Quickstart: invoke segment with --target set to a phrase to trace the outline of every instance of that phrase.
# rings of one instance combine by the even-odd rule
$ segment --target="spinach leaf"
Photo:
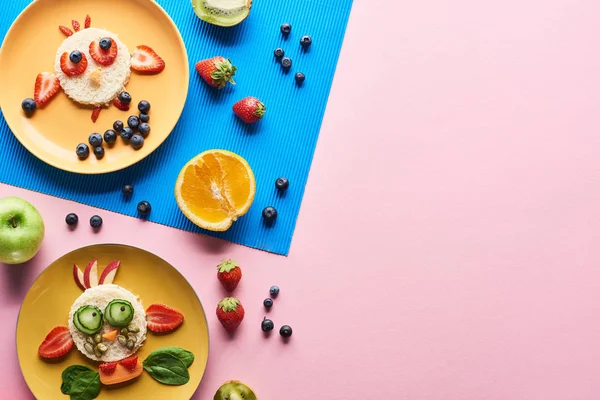
[[[157,353],[167,353],[172,355],[176,357],[181,360],[186,367],[189,368],[193,362],[195,357],[194,357],[193,353],[180,347],[172,346],[165,347],[155,351],[150,355]]]
[[[158,350],[151,353],[143,362],[144,369],[156,380],[161,383],[168,385],[182,385],[187,383],[190,378],[189,373],[183,361],[168,352],[162,352]]]
[[[97,397],[100,391],[101,385],[98,373],[85,366],[74,365],[65,369],[62,374],[63,382],[61,386],[61,393],[69,395],[71,400],[91,400]]]
[[[68,367],[64,370],[62,374],[62,378],[63,382],[61,386],[61,392],[64,394],[69,394],[73,383],[79,373],[84,372],[94,372],[89,368],[84,366],[78,365],[73,365]]]

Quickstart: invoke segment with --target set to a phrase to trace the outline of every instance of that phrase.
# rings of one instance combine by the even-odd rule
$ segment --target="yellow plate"
[[[15,21],[5,37],[0,53],[0,106],[8,125],[16,137],[30,152],[43,161],[60,169],[83,174],[97,174],[119,170],[138,162],[151,153],[167,138],[181,115],[188,92],[189,70],[186,50],[179,31],[165,11],[153,0],[36,0],[29,5]],[[158,75],[142,75],[132,72],[127,90],[132,96],[132,106],[128,112],[121,111],[112,106],[108,109],[103,109],[96,123],[91,122],[91,109],[79,106],[68,98],[61,90],[43,109],[39,108],[30,119],[26,117],[21,108],[22,99],[33,96],[35,79],[40,72],[54,72],[54,60],[57,49],[66,37],[57,29],[60,24],[71,28],[71,20],[78,20],[83,28],[86,13],[91,16],[91,27],[104,28],[115,33],[131,52],[139,45],[151,46],[165,61],[167,67]],[[99,161],[92,153],[85,161],[80,161],[74,152],[78,143],[87,143],[88,134],[110,130],[115,119],[125,121],[129,115],[138,114],[137,103],[144,98],[151,103],[150,119],[151,131],[142,149],[136,151],[119,138],[112,149],[105,145],[106,155]]]
[[[180,386],[169,386],[158,383],[145,370],[140,377],[124,386],[114,387],[103,386],[98,399],[189,399],[197,389],[206,367],[209,347],[209,336],[206,317],[202,306],[194,290],[186,280],[175,268],[159,257],[141,249],[123,245],[101,244],[82,248],[65,255],[46,268],[36,280],[25,297],[18,319],[16,337],[17,351],[21,369],[29,388],[38,400],[68,398],[60,392],[62,370],[71,365],[85,365],[97,371],[97,364],[80,353],[75,347],[63,358],[49,362],[39,357],[37,353],[39,346],[49,331],[57,325],[67,325],[68,314],[72,304],[82,292],[75,282],[73,276],[73,264],[83,267],[92,259],[98,258],[99,273],[111,260],[122,260],[114,283],[124,287],[140,297],[145,308],[154,303],[163,303],[184,313],[184,323],[176,330],[168,334],[157,335],[150,332],[144,344],[136,354],[141,362],[154,350],[168,346],[177,346],[187,349],[195,355],[195,359],[189,370],[191,379],[187,384]]]

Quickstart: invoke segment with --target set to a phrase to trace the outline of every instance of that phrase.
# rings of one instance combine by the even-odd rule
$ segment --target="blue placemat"
[[[51,167],[36,159],[13,137],[2,115],[0,121],[0,181],[6,183],[136,217],[136,204],[142,199],[152,203],[151,221],[190,231],[204,233],[237,243],[280,254],[288,254],[307,179],[353,0],[255,0],[250,17],[234,28],[220,28],[204,23],[195,16],[189,0],[158,0],[180,29],[188,52],[191,78],[189,94],[181,119],[167,141],[145,160],[122,171],[98,176],[84,176],[68,173]],[[253,168],[257,181],[257,191],[254,203],[249,212],[224,233],[205,232],[189,222],[179,210],[173,195],[174,184],[182,166],[195,155],[209,148],[229,149],[245,157]],[[240,84],[218,92],[208,89],[194,70],[195,62],[214,55],[225,55],[231,58],[244,76],[239,76]],[[250,95],[260,98],[268,107],[267,115],[259,125],[246,126],[236,120],[231,111],[234,101]],[[15,18],[29,4],[30,0],[13,0],[3,3],[3,11],[0,15],[0,33],[3,39]],[[273,49],[281,46],[295,63],[287,75],[273,58]],[[261,214],[263,208],[271,204],[279,210],[279,216],[273,227],[263,225]],[[284,196],[279,196],[273,184],[278,176],[286,176],[292,183]],[[126,202],[120,192],[122,183],[134,183],[135,195]],[[299,40],[303,34],[310,34],[314,41],[308,52],[301,51]],[[282,22],[290,22],[294,28],[286,41],[278,31]],[[300,70],[308,76],[302,88],[296,86],[293,75]],[[202,107],[202,116],[213,114],[214,118],[199,118],[198,107]]]

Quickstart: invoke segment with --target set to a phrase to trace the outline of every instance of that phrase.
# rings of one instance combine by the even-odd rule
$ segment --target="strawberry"
[[[68,353],[72,348],[74,343],[71,337],[68,327],[64,326],[57,326],[50,331],[41,344],[38,350],[39,355],[44,358],[58,358]]]
[[[89,15],[86,15],[84,25],[84,29],[90,28],[91,24],[91,19]]]
[[[242,120],[247,123],[252,123],[256,122],[262,118],[266,110],[265,105],[261,101],[256,98],[252,97],[247,97],[234,104],[233,109],[234,113]]]
[[[67,27],[60,25],[59,28],[60,31],[67,36],[69,36],[73,35],[73,31]]]
[[[60,66],[62,71],[68,76],[77,76],[82,74],[86,69],[88,64],[87,59],[84,53],[80,53],[82,57],[80,62],[75,64],[76,63],[71,62],[69,57],[69,53],[65,52],[61,55],[60,62]]]
[[[236,330],[242,321],[244,317],[245,313],[244,309],[239,300],[229,297],[231,298],[225,298],[219,302],[216,310],[216,314],[218,319],[227,332],[231,334]]]
[[[108,363],[100,364],[98,367],[99,371],[104,374],[108,375],[112,375],[114,372],[116,368],[117,364],[117,362],[110,362]]]
[[[141,46],[137,46],[132,56],[131,63],[131,68],[136,71],[141,73],[150,74],[155,74],[161,72],[165,67],[165,63],[163,59],[151,48],[142,44]]]
[[[41,106],[47,103],[52,98],[57,94],[60,89],[60,83],[58,78],[54,75],[50,73],[44,72],[38,75],[36,79],[34,90],[34,99],[37,104]]]
[[[72,20],[72,25],[75,32],[79,31],[80,29],[80,25],[78,21],[74,20]]]
[[[113,100],[113,104],[120,110],[124,111],[128,111],[131,105],[122,103],[118,98],[116,98]]]
[[[102,65],[105,66],[111,65],[115,60],[117,56],[118,52],[118,47],[115,41],[110,37],[111,43],[111,47],[107,50],[103,50],[99,45],[99,40],[91,41],[89,48],[89,53],[93,60]]]
[[[95,108],[94,108],[91,116],[91,120],[95,123],[98,118],[100,113],[102,109],[102,107],[97,107]]]
[[[228,292],[232,292],[238,285],[242,277],[242,271],[238,264],[234,261],[230,260],[226,260],[217,266],[218,271],[217,273],[217,277],[223,286]]]
[[[148,324],[148,329],[154,332],[160,333],[163,332],[168,332],[173,330],[180,326],[184,319],[183,314],[167,306],[160,304],[152,304],[146,311],[146,316]]]
[[[230,60],[220,56],[219,56],[199,61],[196,65],[196,70],[205,81],[211,86],[220,89],[224,88],[228,82],[235,84],[233,77],[237,69],[236,67],[232,65]]]
[[[136,367],[137,366],[138,358],[137,356],[132,356],[130,357],[119,361],[119,364],[123,366],[129,370],[133,371]]]

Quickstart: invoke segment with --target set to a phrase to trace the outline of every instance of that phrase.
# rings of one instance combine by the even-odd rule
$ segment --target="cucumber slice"
[[[73,318],[73,322],[76,328],[82,333],[91,335],[96,333],[100,331],[102,327],[103,316],[102,311],[98,308],[94,306],[82,306],[75,312]]]
[[[120,299],[115,299],[108,304],[105,309],[105,318],[109,324],[115,327],[127,327],[133,318],[134,312],[133,308],[130,302]]]

